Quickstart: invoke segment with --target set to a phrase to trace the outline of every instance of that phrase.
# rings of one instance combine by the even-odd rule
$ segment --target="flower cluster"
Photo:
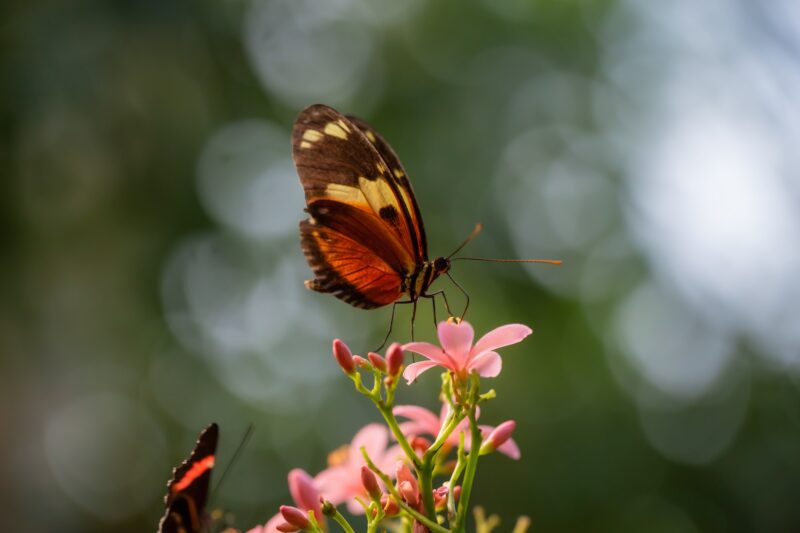
[[[333,519],[348,533],[355,531],[336,506],[343,505],[351,515],[366,515],[368,532],[374,532],[388,520],[397,520],[414,533],[463,531],[479,456],[498,451],[515,460],[520,458],[519,447],[512,438],[516,422],[508,420],[495,427],[479,424],[480,404],[494,398],[494,391],[480,392],[480,378],[496,377],[502,369],[502,360],[495,350],[519,342],[532,332],[526,325],[512,324],[493,329],[473,344],[474,332],[469,322],[451,320],[438,324],[439,346],[422,342],[390,345],[384,356],[369,352],[366,357],[354,355],[348,346],[339,339],[333,341],[333,356],[357,391],[372,401],[386,424],[372,423],[361,429],[348,444],[330,453],[327,468],[313,477],[300,468],[289,472],[288,483],[294,506],[285,505],[264,525],[252,529],[247,533],[266,533],[304,531],[319,533],[328,531],[328,518]],[[401,375],[410,385],[424,372],[435,367],[443,368],[439,415],[419,405],[395,405],[395,396]],[[421,355],[426,359],[403,367],[405,351]],[[373,382],[367,385],[364,378],[370,376]]]

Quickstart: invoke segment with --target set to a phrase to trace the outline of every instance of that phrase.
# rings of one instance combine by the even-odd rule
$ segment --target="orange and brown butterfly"
[[[450,271],[452,255],[429,260],[425,228],[410,181],[398,157],[388,143],[363,120],[342,114],[328,106],[317,104],[302,110],[294,125],[292,140],[294,161],[304,190],[309,218],[300,223],[301,243],[306,258],[316,277],[305,284],[309,289],[330,294],[356,307],[370,309],[398,303],[404,294],[409,298],[401,303],[415,303],[421,298],[432,298],[443,291],[429,292],[432,283],[440,276]],[[470,238],[481,229],[478,225]]]

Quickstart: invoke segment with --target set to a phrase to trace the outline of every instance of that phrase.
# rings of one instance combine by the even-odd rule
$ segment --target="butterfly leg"
[[[469,307],[470,301],[470,297],[466,291],[461,285],[456,282],[449,272],[446,275],[451,281],[462,293],[466,299],[466,303],[464,309],[460,318],[460,320],[463,320]]]
[[[445,307],[447,311],[449,317],[454,316],[451,310],[444,290],[440,290],[430,294],[423,295],[424,298],[431,298],[433,311],[434,329],[435,332],[438,322],[436,312],[435,297],[441,295],[444,301]]]
[[[382,342],[374,351],[379,352],[386,344],[391,334],[393,328],[393,324],[395,316],[396,306],[399,304],[405,304],[416,303],[411,300],[407,300],[403,301],[397,301],[393,303],[390,321],[388,330],[385,337]],[[412,320],[412,330],[413,328],[413,318]],[[413,338],[413,332],[412,335]]]
[[[415,299],[413,302],[412,314],[411,323],[411,337],[412,343],[415,339],[414,331],[415,315],[416,317],[417,302]]]

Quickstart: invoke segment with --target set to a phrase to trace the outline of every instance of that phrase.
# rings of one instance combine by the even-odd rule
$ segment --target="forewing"
[[[419,253],[419,240],[412,216],[404,199],[404,194],[391,174],[388,164],[375,147],[353,122],[333,109],[323,105],[314,105],[301,112],[294,126],[293,135],[293,156],[304,191],[309,214],[314,218],[332,202],[343,203],[373,217],[374,225],[384,230],[380,235],[381,240],[391,242],[385,246],[393,249],[400,258],[399,273],[403,274],[411,271],[424,259]],[[364,248],[373,249],[377,241],[358,241]]]
[[[358,117],[348,116],[347,118],[363,133],[369,142],[373,145],[387,165],[389,170],[388,174],[395,182],[400,192],[401,199],[410,217],[410,224],[416,235],[417,256],[424,261],[428,261],[426,234],[421,214],[412,186],[405,170],[399,158],[386,140],[373,128],[366,122]]]
[[[191,533],[198,531],[207,500],[209,489],[211,472],[214,466],[216,449],[218,441],[218,428],[217,424],[211,424],[202,431],[190,456],[173,470],[173,476],[168,485],[168,491],[165,497],[166,512],[159,525],[159,533],[182,532]]]

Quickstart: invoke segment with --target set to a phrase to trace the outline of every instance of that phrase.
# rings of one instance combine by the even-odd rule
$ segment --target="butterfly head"
[[[451,260],[446,257],[437,257],[433,263],[435,273],[438,278],[439,275],[446,274],[450,270],[451,266]]]

